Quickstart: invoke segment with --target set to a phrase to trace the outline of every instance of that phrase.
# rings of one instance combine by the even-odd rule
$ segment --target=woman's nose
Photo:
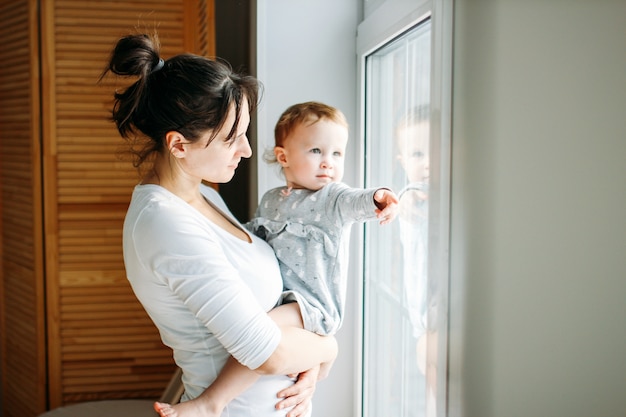
[[[243,158],[250,158],[252,155],[252,150],[248,139],[247,136],[241,142],[239,152]]]

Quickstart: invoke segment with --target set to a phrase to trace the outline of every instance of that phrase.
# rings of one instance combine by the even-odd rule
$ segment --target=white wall
[[[289,105],[304,101],[317,100],[335,106],[343,111],[351,127],[351,137],[348,146],[344,181],[354,186],[358,185],[356,171],[356,139],[354,135],[356,120],[356,28],[360,18],[359,0],[257,0],[256,5],[256,19],[257,75],[265,87],[263,101],[257,118],[258,134],[256,154],[261,155],[266,148],[273,146],[273,127],[279,116]],[[355,315],[354,306],[355,280],[360,277],[352,272],[348,289],[350,299],[344,324],[337,335],[340,351],[329,378],[318,385],[314,401],[314,417],[349,417],[354,415],[354,401],[355,343],[354,328]],[[259,195],[271,187],[280,185],[285,182],[276,175],[276,171],[262,161],[258,163],[257,180]]]
[[[622,0],[479,0],[455,2],[452,170],[450,388],[450,417],[578,417],[626,416],[626,408],[626,128],[626,3]],[[354,49],[359,6],[357,0],[258,0],[258,75],[267,88],[259,119],[260,147],[271,146],[273,123],[288,104],[311,99],[326,101],[344,110],[352,126],[356,119],[356,65]],[[353,340],[350,327],[354,317],[349,317],[340,334],[341,355],[330,379],[318,385],[315,417],[353,417]],[[257,173],[260,192],[281,181],[261,162]]]
[[[617,0],[575,1],[548,0],[540,1],[487,0],[455,2],[455,35],[453,113],[453,166],[451,248],[452,297],[451,372],[452,416],[485,417],[551,417],[626,416],[626,2]]]

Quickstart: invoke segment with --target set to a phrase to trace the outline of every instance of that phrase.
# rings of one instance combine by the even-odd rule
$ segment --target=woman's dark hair
[[[191,54],[180,54],[164,61],[160,57],[157,35],[137,34],[120,38],[111,54],[109,62],[100,79],[110,72],[123,77],[137,77],[136,81],[124,90],[115,92],[111,119],[114,121],[121,136],[129,140],[142,135],[150,139],[140,150],[135,150],[137,157],[134,165],[139,166],[153,153],[163,151],[166,132],[177,131],[192,143],[208,131],[212,131],[211,141],[223,126],[231,108],[235,109],[236,118],[225,141],[233,140],[241,115],[241,108],[246,98],[250,113],[255,110],[260,97],[260,84],[254,77],[234,72],[228,63]]]

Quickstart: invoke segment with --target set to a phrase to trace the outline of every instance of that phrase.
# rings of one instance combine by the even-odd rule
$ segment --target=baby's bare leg
[[[217,379],[199,396],[192,400],[187,401],[174,405],[156,402],[154,408],[162,417],[219,417],[225,406],[232,400],[256,382],[259,376],[258,374],[237,362],[234,358],[230,357]]]
[[[299,306],[297,302],[292,302],[278,306],[271,310],[268,314],[279,326],[284,327],[296,327],[302,329],[303,327],[303,322]]]
[[[153,406],[161,417],[219,417],[225,406],[232,400],[256,382],[259,375],[241,364],[231,357],[226,364],[215,381],[199,396],[194,399],[174,405],[157,402]],[[279,306],[269,312],[270,317],[281,327],[296,327],[303,328],[302,318],[298,304],[294,302]]]

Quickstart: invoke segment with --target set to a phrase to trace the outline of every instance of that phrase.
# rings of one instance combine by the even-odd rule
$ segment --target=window
[[[422,17],[371,51],[363,53],[363,101],[364,167],[367,187],[390,185],[400,198],[399,216],[394,223],[384,226],[373,223],[366,224],[364,233],[363,292],[362,413],[364,417],[393,416],[403,417],[432,416],[445,416],[447,299],[448,279],[447,269],[449,170],[447,159],[448,140],[442,132],[442,85],[444,77],[435,77],[433,69],[440,67],[433,57],[441,56],[440,43],[435,38],[433,13],[424,13]]]

